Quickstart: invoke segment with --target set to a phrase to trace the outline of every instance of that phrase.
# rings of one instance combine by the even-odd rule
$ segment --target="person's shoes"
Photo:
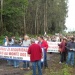
[[[19,68],[22,70],[26,70],[26,68]]]
[[[59,64],[62,64],[62,62],[59,62]]]
[[[30,67],[26,68],[29,70],[30,70]]]
[[[48,69],[48,67],[44,67],[43,69]]]

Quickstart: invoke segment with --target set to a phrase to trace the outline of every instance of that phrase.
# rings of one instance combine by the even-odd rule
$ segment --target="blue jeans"
[[[13,61],[14,65],[15,68],[19,67],[19,61],[17,60],[13,60],[14,62]]]
[[[8,64],[8,65],[16,67],[19,67],[19,61],[17,60],[7,60]]]
[[[13,60],[7,60],[9,66],[13,66],[14,64],[13,65]]]
[[[47,60],[47,53],[45,49],[44,51],[44,67],[48,67]]]
[[[23,67],[24,68],[28,68],[29,66],[29,61],[24,61],[23,64],[24,62]]]
[[[68,52],[67,64],[69,64],[73,66],[74,64],[74,52]]]
[[[41,61],[34,61],[36,62],[32,62],[32,63],[33,75],[36,75],[36,64],[38,68],[38,72],[39,74],[37,75],[42,75],[41,66]]]
[[[47,60],[47,53],[45,49],[44,51],[44,62],[41,62],[41,68],[44,66],[46,69],[48,67]]]

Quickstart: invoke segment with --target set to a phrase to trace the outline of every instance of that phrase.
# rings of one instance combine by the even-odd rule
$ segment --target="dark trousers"
[[[66,62],[66,52],[61,52],[60,55],[61,55],[60,60],[62,63],[65,62]]]
[[[48,67],[47,60],[47,53],[45,49],[44,56],[44,67]]]
[[[26,68],[30,67],[29,61],[24,61],[23,68]]]

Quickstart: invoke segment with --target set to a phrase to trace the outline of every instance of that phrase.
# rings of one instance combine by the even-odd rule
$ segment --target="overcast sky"
[[[68,29],[68,31],[70,31],[75,30],[75,0],[67,0],[69,1],[68,6],[69,6],[68,9],[68,18],[66,20],[66,25]]]

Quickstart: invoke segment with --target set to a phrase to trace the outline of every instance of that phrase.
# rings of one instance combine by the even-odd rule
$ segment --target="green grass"
[[[54,71],[53,68],[45,69],[43,69],[43,75],[73,75],[70,73],[72,70],[72,68],[64,64],[63,65],[62,67],[64,67],[58,71]],[[32,75],[32,71],[28,71],[27,74],[23,74],[26,75]],[[57,70],[59,68],[58,66]]]

